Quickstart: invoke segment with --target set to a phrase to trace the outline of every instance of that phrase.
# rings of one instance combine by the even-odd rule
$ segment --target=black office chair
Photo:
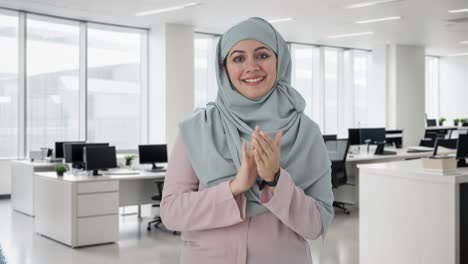
[[[445,138],[445,134],[438,133],[436,132],[426,131],[423,139],[420,140],[419,146],[431,147],[431,148],[435,146],[436,139],[440,138],[443,139]]]
[[[348,185],[347,181],[346,164],[346,159],[349,148],[349,143],[348,139],[338,139],[332,140],[326,142],[328,152],[330,159],[332,163],[331,169],[332,169],[331,177],[332,183],[332,188],[337,188],[343,185]],[[334,201],[332,206],[343,210],[345,214],[350,214],[350,211],[346,207],[346,205],[352,205],[352,203],[341,201]]]
[[[164,183],[164,181],[160,180],[155,180],[154,183],[156,184],[156,188],[157,192],[156,194],[152,196],[152,200],[155,201],[157,202],[151,206],[154,207],[160,207],[160,205],[162,198],[162,194]],[[158,228],[159,225],[162,224],[162,220],[160,216],[156,216],[153,220],[148,222],[147,226],[147,230],[150,231],[151,229],[151,225],[155,226],[154,227],[154,228]],[[175,236],[177,233],[176,231],[172,231],[172,232]]]
[[[336,140],[337,139],[337,135],[331,134],[327,135],[322,135],[323,138],[325,142],[332,140]]]
[[[438,151],[438,147],[441,146],[450,149],[457,149],[457,145],[458,139],[445,139],[438,138],[436,141],[434,149],[433,155],[436,156]]]

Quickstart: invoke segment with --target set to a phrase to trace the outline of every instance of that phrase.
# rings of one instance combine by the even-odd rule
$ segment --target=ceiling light
[[[164,8],[152,10],[140,12],[135,14],[137,16],[145,16],[155,14],[172,11],[183,9],[185,8],[195,6],[200,4],[198,3],[189,3],[187,4]]]
[[[452,54],[446,55],[449,57],[453,57],[464,56],[468,56],[468,53],[455,53],[457,54]]]
[[[460,41],[460,44],[468,44],[468,40],[464,41]]]
[[[352,33],[346,34],[332,35],[327,37],[333,39],[340,38],[351,37],[358,36],[371,35],[375,33],[373,32],[356,32],[358,33]]]
[[[354,23],[359,24],[363,24],[379,22],[394,20],[398,20],[402,18],[401,16],[392,16],[394,17],[390,17],[382,18],[372,19],[357,21]]]
[[[468,8],[464,8],[466,9],[451,10],[447,11],[450,13],[457,13],[468,12]]]
[[[293,18],[289,17],[287,18],[283,18],[268,20],[269,23],[274,23],[285,22],[294,20]]]
[[[376,5],[389,3],[403,1],[401,0],[377,0],[379,1],[363,2],[354,4],[346,6],[345,8],[352,9],[356,8],[360,8],[372,6]]]

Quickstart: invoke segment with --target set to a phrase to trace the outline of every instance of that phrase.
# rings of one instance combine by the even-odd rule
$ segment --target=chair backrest
[[[330,134],[328,135],[322,135],[323,138],[325,142],[332,140],[336,140],[337,139],[337,135]]]
[[[337,161],[345,162],[346,160],[347,155],[349,147],[349,143],[348,139],[336,139],[334,140],[330,140],[326,141],[326,144],[329,156],[331,161],[334,162],[332,161],[339,162]]]
[[[341,185],[346,184],[347,180],[346,165],[346,159],[349,147],[349,143],[348,139],[338,139],[332,140],[326,142],[328,152],[330,159],[332,163],[331,169],[332,169],[331,177],[332,183],[332,187],[335,188]]]

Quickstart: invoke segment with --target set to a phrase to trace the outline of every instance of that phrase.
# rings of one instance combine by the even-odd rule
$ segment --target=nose
[[[246,69],[244,69],[248,72],[252,72],[260,69],[260,67],[257,61],[253,58],[249,58],[248,60],[247,58],[245,65]]]

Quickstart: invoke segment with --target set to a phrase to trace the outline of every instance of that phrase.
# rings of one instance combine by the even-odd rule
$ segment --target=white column
[[[152,27],[149,39],[150,50],[149,93],[149,140],[151,143],[162,142],[167,143],[169,152],[171,150],[178,132],[178,123],[192,113],[194,106],[194,49],[193,28],[190,26],[171,24],[165,24]]]
[[[390,45],[389,60],[390,65],[388,74],[389,80],[387,104],[387,126],[404,129],[403,145],[408,146],[417,145],[419,141],[424,134],[425,123],[425,49],[421,46],[394,45]]]

